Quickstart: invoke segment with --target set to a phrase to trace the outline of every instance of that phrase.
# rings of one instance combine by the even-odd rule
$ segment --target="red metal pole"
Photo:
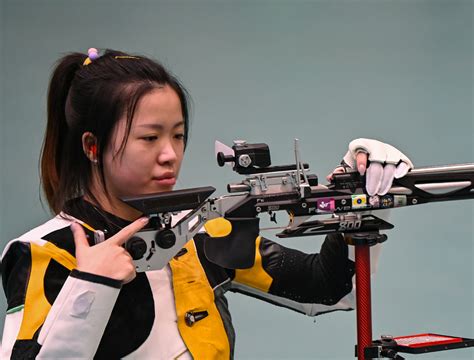
[[[355,245],[355,256],[356,278],[356,292],[357,334],[358,340],[357,344],[358,360],[368,360],[364,356],[364,349],[372,344],[372,329],[371,306],[371,288],[370,265],[370,247],[367,245]]]

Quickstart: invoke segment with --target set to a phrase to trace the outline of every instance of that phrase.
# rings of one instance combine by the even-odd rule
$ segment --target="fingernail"
[[[142,217],[141,216],[140,221],[146,224],[147,222],[148,224],[149,218],[147,217]]]
[[[360,174],[360,175],[364,175],[366,170],[366,166],[363,164],[359,164],[358,169],[358,170]]]

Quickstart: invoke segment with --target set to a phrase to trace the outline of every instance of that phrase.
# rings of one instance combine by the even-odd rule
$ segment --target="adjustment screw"
[[[138,260],[142,258],[146,252],[147,249],[147,245],[145,241],[141,238],[137,236],[134,236],[127,241],[124,246],[131,256],[133,260]]]
[[[249,155],[245,154],[240,156],[239,155],[238,161],[239,165],[245,168],[249,167],[251,165],[252,161]]]
[[[155,239],[156,243],[160,248],[165,249],[171,248],[171,247],[175,245],[176,241],[176,236],[171,229],[162,229],[162,230],[158,230],[155,235]]]

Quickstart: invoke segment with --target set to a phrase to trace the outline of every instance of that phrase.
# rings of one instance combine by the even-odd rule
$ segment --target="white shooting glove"
[[[400,178],[406,175],[410,169],[414,168],[413,164],[407,156],[391,145],[372,139],[359,138],[350,142],[348,151],[342,160],[351,168],[357,171],[357,165],[356,158],[358,153],[363,152],[367,154],[370,164],[366,172],[366,188],[367,192],[370,196],[377,195],[383,195],[387,193],[391,186],[394,178]]]

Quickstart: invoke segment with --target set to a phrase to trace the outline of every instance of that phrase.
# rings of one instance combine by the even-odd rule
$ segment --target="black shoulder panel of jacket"
[[[194,236],[194,241],[196,248],[199,260],[206,274],[208,280],[210,284],[213,289],[217,286],[229,280],[229,277],[225,269],[218,265],[210,261],[205,255],[204,248],[204,244],[209,235],[205,233],[199,233]]]
[[[53,259],[51,259],[47,267],[44,277],[43,282],[44,292],[45,296],[49,303],[49,304],[53,304],[70,273],[70,270],[66,268],[57,262]]]
[[[7,300],[8,305],[7,310],[11,309],[24,304],[26,293],[27,285],[31,270],[31,253],[29,243],[17,241],[12,244],[4,257],[1,265],[2,281],[4,290]]]
[[[262,237],[259,250],[262,257],[262,264],[265,271],[272,277],[273,281],[268,293],[302,303],[318,303],[326,305],[334,305],[352,290],[352,278],[354,274],[354,262],[348,259],[348,248],[343,239],[342,235],[332,234],[326,237],[319,254],[307,254],[297,250],[287,248]]]
[[[71,230],[69,226],[66,227],[62,228],[52,232],[44,236],[43,235],[43,239],[50,242],[55,245],[59,248],[65,250],[74,257],[75,255],[75,246],[74,237]],[[91,246],[94,245],[93,241],[94,235],[93,231],[89,230],[90,229],[82,228],[85,232]]]
[[[12,350],[11,359],[14,360],[26,360],[35,359],[41,348],[41,345],[35,340],[17,340],[14,345]]]

